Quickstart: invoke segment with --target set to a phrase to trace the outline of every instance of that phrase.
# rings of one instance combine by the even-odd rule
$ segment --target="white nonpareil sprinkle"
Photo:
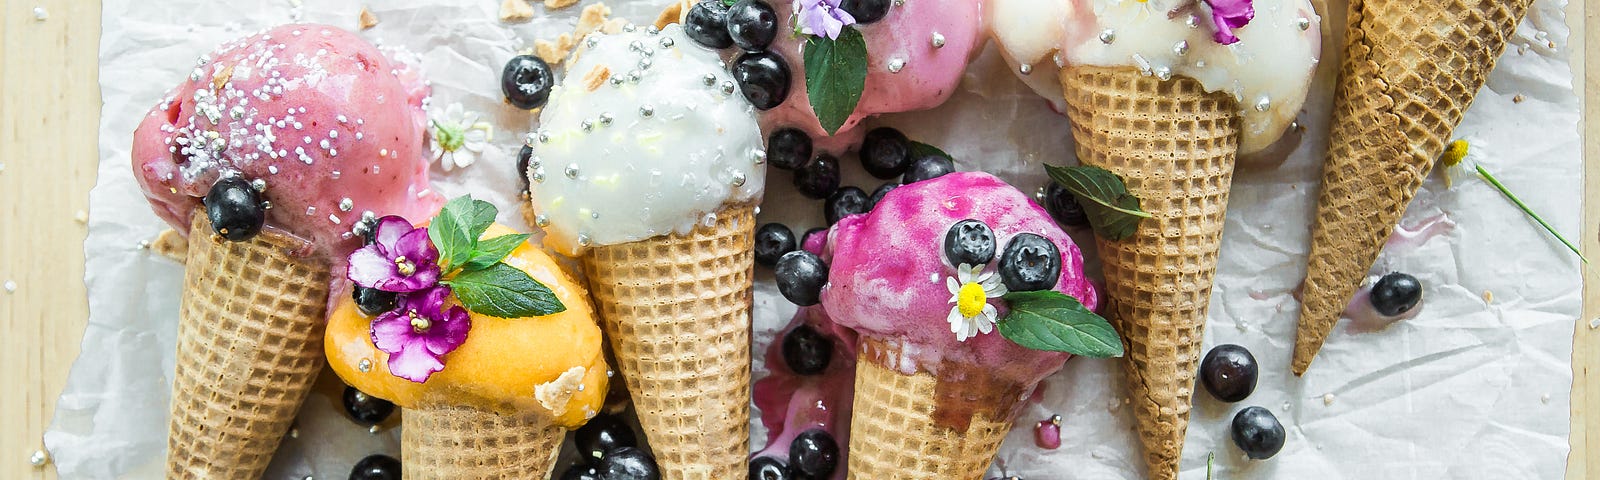
[[[15,292],[17,288],[17,284],[14,281],[8,280],[4,282],[3,287],[6,292],[9,293]]]
[[[1326,394],[1321,398],[1325,406],[1330,405],[1334,402],[1335,398],[1334,394],[1328,393],[1330,394]]]
[[[49,16],[48,10],[43,7],[35,7],[33,10],[33,15],[35,20],[40,21],[45,21]]]
[[[45,450],[35,450],[30,456],[29,461],[32,466],[37,467],[41,467],[50,462],[50,455]]]

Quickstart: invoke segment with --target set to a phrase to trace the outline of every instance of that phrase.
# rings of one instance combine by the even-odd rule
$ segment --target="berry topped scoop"
[[[233,241],[247,238],[263,225],[308,240],[322,257],[339,259],[362,242],[352,230],[366,214],[422,217],[438,208],[442,200],[429,189],[424,143],[427,118],[422,105],[430,92],[414,67],[392,60],[364,39],[333,26],[299,24],[281,26],[222,45],[219,49],[200,58],[192,73],[148,113],[134,134],[132,161],[135,175],[157,214],[180,232],[189,232],[190,218],[210,192],[218,192],[205,206],[220,234]],[[255,193],[240,191],[247,184]]]
[[[989,174],[974,172],[958,172],[891,190],[870,214],[846,217],[831,232],[829,282],[820,295],[822,303],[835,321],[864,335],[913,346],[905,368],[934,368],[945,360],[990,367],[1020,384],[1032,384],[1060,367],[1069,355],[1023,348],[990,330],[1002,303],[990,293],[1013,286],[1005,278],[1023,278],[1032,281],[1016,283],[1016,287],[1054,290],[1079,299],[1091,311],[1097,306],[1096,291],[1083,272],[1083,257],[1074,243],[1042,208],[1026,195]],[[1042,262],[1040,254],[1055,254],[1058,262]],[[953,331],[953,323],[970,333],[964,338]],[[950,283],[955,282],[957,302],[952,305]],[[974,320],[957,319],[975,311]]]

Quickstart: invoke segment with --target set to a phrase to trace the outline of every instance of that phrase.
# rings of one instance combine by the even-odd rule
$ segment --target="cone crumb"
[[[569,7],[578,3],[578,0],[544,0],[543,4],[548,9],[560,9]]]
[[[360,12],[358,20],[358,25],[361,30],[367,30],[376,26],[379,22],[377,17],[369,8],[364,6]]]
[[[501,5],[499,12],[499,21],[509,23],[519,23],[529,21],[535,13],[530,4],[525,0],[504,0]]]

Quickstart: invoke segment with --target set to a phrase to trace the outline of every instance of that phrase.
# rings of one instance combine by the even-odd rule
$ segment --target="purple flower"
[[[1215,28],[1214,39],[1218,44],[1229,45],[1239,42],[1239,38],[1234,35],[1232,30],[1246,26],[1254,17],[1254,12],[1252,0],[1204,0],[1212,9],[1212,18]]]
[[[793,5],[795,16],[798,20],[800,32],[804,34],[825,36],[830,39],[837,39],[844,26],[855,24],[856,21],[852,15],[840,7],[840,0],[796,0]]]
[[[449,287],[437,286],[429,289],[402,295],[397,309],[380,315],[371,325],[371,339],[376,347],[390,355],[387,364],[390,372],[395,376],[419,383],[425,382],[431,375],[444,367],[442,357],[460,346],[466,339],[471,326],[468,312],[459,305],[444,309],[444,302],[451,292]]]
[[[349,256],[348,279],[360,286],[384,291],[401,293],[414,292],[434,286],[439,281],[440,269],[438,264],[439,252],[431,242],[426,228],[414,228],[411,223],[397,216],[387,216],[378,220],[374,235],[374,243],[358,249]]]

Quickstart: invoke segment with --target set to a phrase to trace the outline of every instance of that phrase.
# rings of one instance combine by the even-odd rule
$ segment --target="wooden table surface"
[[[0,479],[55,479],[53,468],[33,466],[31,457],[42,448],[42,435],[73,360],[77,357],[87,314],[82,245],[86,229],[81,216],[87,209],[87,195],[95,180],[98,157],[97,136],[100,105],[97,72],[101,13],[98,0],[5,0],[0,38],[0,253],[0,285],[15,285],[14,291],[0,290],[0,430]],[[1567,479],[1600,479],[1600,330],[1588,328],[1588,319],[1600,318],[1600,266],[1584,268],[1584,314],[1575,325],[1571,445]],[[1600,61],[1588,61],[1585,70],[1585,118],[1600,118]],[[1591,257],[1600,258],[1600,215],[1584,215],[1581,247]],[[1600,206],[1600,175],[1587,175],[1583,203]],[[1584,146],[1586,171],[1600,172],[1600,143],[1589,141]],[[1576,5],[1568,11],[1585,10],[1586,25],[1600,25],[1600,0],[1585,0],[1587,7]],[[1588,59],[1600,58],[1600,35],[1589,35],[1583,48]],[[1585,139],[1598,138],[1600,121],[1585,125]],[[44,8],[49,18],[37,22],[34,7]]]

